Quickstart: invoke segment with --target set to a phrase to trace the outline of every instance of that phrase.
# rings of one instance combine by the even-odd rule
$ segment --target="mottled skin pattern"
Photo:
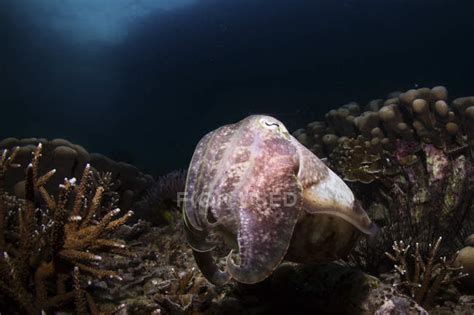
[[[349,188],[312,153],[291,136],[281,122],[270,116],[254,115],[234,124],[224,126],[206,135],[197,146],[188,171],[183,215],[188,242],[193,249],[196,262],[206,278],[212,283],[223,284],[233,278],[242,283],[255,283],[263,280],[275,269],[284,258],[296,261],[321,261],[333,259],[345,254],[359,234],[354,227],[366,234],[374,233],[374,226],[364,211],[355,200]],[[227,258],[225,270],[219,270],[211,254],[217,241],[222,241],[232,249]]]

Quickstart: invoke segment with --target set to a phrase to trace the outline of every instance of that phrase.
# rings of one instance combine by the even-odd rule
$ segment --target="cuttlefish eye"
[[[266,126],[271,127],[275,127],[279,129],[279,127],[280,127],[278,123],[270,123],[266,121],[264,122]]]
[[[262,126],[269,129],[279,130],[281,125],[274,121],[270,121],[264,118],[261,118],[260,121],[259,121]]]
[[[260,121],[260,123],[263,127],[277,132],[281,134],[286,137],[290,136],[289,135],[289,133],[285,126],[275,121],[267,120],[263,118]]]

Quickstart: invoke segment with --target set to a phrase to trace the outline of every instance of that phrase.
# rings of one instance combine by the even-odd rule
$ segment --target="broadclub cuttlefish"
[[[271,274],[283,260],[303,263],[331,261],[347,255],[361,234],[374,235],[377,229],[357,200],[348,186],[316,156],[293,137],[279,120],[269,116],[253,115],[233,124],[223,126],[205,135],[197,145],[188,170],[183,206],[184,225],[188,243],[192,248],[197,265],[207,279],[212,283],[219,285],[226,283],[232,278],[241,283],[255,283],[263,280]],[[218,243],[224,243],[229,250],[223,269],[219,268],[212,253]]]

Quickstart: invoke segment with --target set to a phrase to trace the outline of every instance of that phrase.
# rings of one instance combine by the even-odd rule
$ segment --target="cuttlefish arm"
[[[299,150],[300,164],[301,164],[299,178],[303,187],[303,209],[307,212],[313,214],[327,214],[339,217],[350,223],[363,233],[372,237],[378,233],[378,226],[372,222],[367,214],[363,209],[360,204],[354,197],[353,193],[343,180],[339,177],[320,160],[304,147],[301,146]]]
[[[209,235],[207,232],[194,229],[188,221],[185,213],[184,218],[185,223],[184,228],[188,244],[191,246],[196,264],[206,279],[215,285],[223,285],[229,281],[231,277],[227,272],[219,269],[213,257],[212,252],[215,247],[215,244],[207,240]]]
[[[247,191],[256,193],[252,198],[248,198],[238,211],[240,224],[238,233],[239,263],[237,264],[232,257],[232,251],[227,258],[227,272],[240,283],[255,283],[261,281],[271,274],[283,259],[288,249],[298,216],[298,211],[301,207],[301,187],[296,177],[294,160],[289,156],[280,156],[271,159],[261,166],[261,172],[255,182],[247,187]]]
[[[208,241],[208,234],[207,232],[194,229],[192,225],[187,221],[188,219],[186,215],[184,215],[184,228],[188,245],[194,250],[200,252],[207,252],[212,250],[216,247],[214,243]]]
[[[228,272],[219,269],[211,253],[212,252],[200,252],[193,250],[194,259],[200,270],[206,279],[213,284],[220,286],[226,284],[231,278]]]

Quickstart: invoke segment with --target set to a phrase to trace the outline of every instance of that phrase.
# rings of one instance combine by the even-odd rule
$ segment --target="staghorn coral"
[[[373,100],[364,109],[354,102],[328,113],[325,120],[311,123],[304,129],[297,130],[294,134],[301,142],[321,157],[325,158],[329,166],[348,183],[369,213],[381,228],[381,234],[369,245],[363,239],[352,256],[355,263],[374,273],[385,272],[389,266],[389,261],[381,254],[393,245],[394,241],[403,240],[414,248],[416,242],[427,243],[441,235],[445,240],[438,250],[442,256],[458,251],[467,236],[471,234],[474,226],[473,192],[474,97],[457,98],[450,103],[446,87],[438,86],[431,89],[425,88],[394,93],[385,100]],[[430,253],[422,252],[424,256]]]
[[[393,253],[385,252],[385,254],[394,264],[395,271],[399,274],[401,281],[393,285],[401,287],[419,304],[427,308],[432,307],[435,298],[441,288],[467,276],[468,275],[460,271],[464,268],[454,266],[459,253],[459,251],[455,252],[449,259],[445,256],[441,257],[437,257],[442,238],[441,237],[433,244],[428,244],[428,255],[425,260],[421,254],[419,242],[415,244],[415,254],[408,255],[411,246],[406,244],[402,241],[394,242],[392,247]]]
[[[26,169],[25,188],[25,199],[17,202],[7,202],[14,201],[5,190],[5,176],[12,167],[19,167],[14,162],[21,148],[15,147],[11,154],[4,150],[0,164],[0,250],[2,254],[0,260],[0,292],[2,292],[2,303],[16,301],[8,306],[12,311],[30,314],[39,314],[44,311],[64,309],[74,301],[79,314],[91,313],[96,314],[102,313],[85,289],[88,277],[121,279],[116,271],[101,268],[102,253],[112,253],[120,255],[131,255],[122,242],[113,238],[111,233],[126,222],[133,212],[127,213],[121,217],[115,218],[120,211],[113,203],[104,203],[103,197],[106,192],[106,187],[92,185],[93,170],[90,165],[86,165],[79,183],[74,179],[65,179],[56,196],[50,195],[45,185],[55,176],[56,170],[51,170],[43,174],[39,172],[42,152],[41,142],[33,152],[33,158]]]
[[[134,166],[123,162],[116,162],[109,158],[103,155],[95,153],[90,153],[80,145],[74,144],[64,139],[55,139],[51,140],[32,138],[19,139],[13,138],[7,138],[0,141],[0,150],[6,149],[10,150],[17,146],[20,147],[17,157],[17,162],[23,166],[8,173],[5,180],[10,194],[14,194],[18,197],[24,198],[25,188],[24,183],[24,175],[26,167],[37,144],[41,142],[43,147],[42,152],[42,162],[39,168],[39,172],[46,172],[53,168],[56,169],[56,176],[50,179],[45,188],[53,195],[57,194],[63,178],[78,178],[82,175],[85,165],[89,163],[92,167],[100,173],[110,173],[110,177],[114,184],[113,191],[118,193],[121,208],[130,208],[135,201],[137,201],[153,181],[152,176],[143,173]]]

